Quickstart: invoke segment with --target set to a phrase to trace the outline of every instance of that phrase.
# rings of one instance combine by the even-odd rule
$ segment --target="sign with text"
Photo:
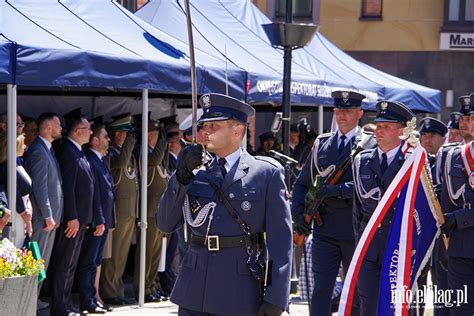
[[[474,33],[440,33],[440,50],[455,50],[474,51]]]

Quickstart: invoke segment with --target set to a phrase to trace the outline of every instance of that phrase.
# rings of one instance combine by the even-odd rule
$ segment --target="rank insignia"
[[[200,210],[201,206],[198,200],[193,200],[195,201],[191,202],[190,207],[191,207],[191,211],[194,213],[198,212]]]
[[[244,211],[250,211],[251,209],[251,203],[248,201],[243,201],[241,205],[241,209]]]
[[[340,94],[342,94],[342,98],[344,102],[344,103],[348,103],[347,102],[349,98],[349,92],[345,91],[344,91]]]

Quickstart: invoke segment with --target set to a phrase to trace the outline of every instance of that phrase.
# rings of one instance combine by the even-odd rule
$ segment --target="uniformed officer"
[[[115,198],[116,222],[116,227],[112,234],[112,257],[108,259],[103,260],[100,285],[101,291],[101,295],[106,303],[114,305],[120,305],[133,303],[133,300],[125,299],[124,287],[122,279],[126,264],[129,250],[133,234],[138,204],[138,185],[136,167],[136,160],[132,154],[136,141],[133,129],[133,121],[130,113],[113,117],[113,121],[109,126],[112,137],[112,143],[109,149],[110,168],[112,173],[115,187],[114,194]]]
[[[363,151],[354,158],[353,167],[355,194],[353,214],[354,222],[354,232],[358,240],[384,193],[401,167],[404,161],[404,155],[402,151],[402,141],[399,137],[403,135],[403,129],[408,121],[412,119],[413,114],[406,106],[398,102],[382,101],[377,103],[376,126],[375,134],[377,143],[376,148]],[[386,243],[390,229],[394,210],[395,201],[382,221],[380,226],[376,232],[363,260],[360,270],[357,285],[360,301],[360,315],[376,315],[378,302],[380,277]]]
[[[183,260],[182,267],[170,299],[179,306],[178,315],[280,315],[288,306],[292,252],[291,231],[291,221],[287,191],[281,165],[267,157],[251,157],[240,145],[245,133],[247,118],[255,113],[252,107],[233,98],[219,94],[204,94],[199,101],[204,113],[199,122],[203,124],[203,131],[207,150],[217,156],[205,166],[194,170],[202,164],[203,150],[202,145],[190,145],[182,150],[178,158],[178,166],[160,203],[157,213],[157,227],[169,233],[184,224],[191,227],[190,246]],[[260,289],[263,283],[257,280],[263,276],[262,265],[267,252],[272,263],[267,284],[261,301]]]
[[[450,115],[450,120],[447,125],[449,131],[448,132],[448,136],[447,143],[460,142],[461,142],[463,138],[462,137],[459,130],[459,120],[461,116],[462,116],[460,112],[452,112]]]
[[[471,244],[474,237],[474,210],[472,206],[474,202],[474,167],[473,158],[474,142],[471,141],[464,144],[459,145],[450,150],[446,158],[445,173],[445,179],[441,194],[441,200],[442,208],[445,213],[445,223],[441,228],[442,232],[449,237],[448,260],[448,279],[449,289],[457,293],[462,292],[467,294],[464,300],[454,305],[451,309],[451,315],[472,315],[474,312],[474,249]],[[471,108],[470,115],[470,125],[471,133],[474,132],[474,109]],[[470,101],[472,105],[474,102],[474,94],[470,94]]]
[[[440,195],[442,184],[445,180],[445,165],[447,154],[455,147],[466,142],[469,142],[471,138],[470,123],[470,110],[471,104],[469,96],[459,96],[460,112],[453,112],[451,115],[449,134],[456,134],[456,129],[462,141],[451,142],[449,141],[440,148],[436,156],[436,170],[433,179],[437,194]],[[431,271],[433,284],[436,285],[439,290],[446,290],[449,288],[448,283],[448,259],[447,252],[442,235],[436,242],[433,252],[432,261],[432,267]],[[439,316],[449,315],[450,313],[448,308],[443,304],[439,304],[435,302],[434,315]]]
[[[160,301],[162,292],[158,293],[161,288],[156,279],[162,248],[162,241],[165,234],[160,231],[156,226],[155,215],[158,204],[161,197],[164,192],[168,182],[166,168],[163,164],[163,159],[167,153],[167,142],[165,132],[160,128],[159,123],[155,120],[149,119],[148,124],[148,174],[147,185],[148,189],[147,194],[147,221],[148,225],[146,231],[145,279],[145,302],[153,302]],[[134,290],[138,295],[139,279],[139,268],[141,241],[139,236],[138,248],[136,248],[135,257],[134,282]],[[140,165],[141,157],[141,146],[136,146],[135,154],[139,167],[140,176],[143,166]],[[141,115],[134,120],[141,120]]]
[[[314,278],[314,289],[311,300],[311,315],[331,315],[331,300],[333,289],[340,266],[342,261],[344,271],[347,271],[355,248],[355,244],[352,223],[353,180],[351,170],[348,170],[336,185],[322,185],[316,193],[316,198],[325,201],[319,210],[323,222],[322,226],[313,225],[312,267]],[[339,127],[337,132],[322,134],[316,139],[312,152],[308,157],[302,170],[294,185],[292,211],[294,226],[294,230],[302,234],[309,235],[312,227],[304,221],[305,212],[305,199],[317,176],[323,181],[328,177],[349,158],[353,148],[365,137],[362,128],[357,125],[363,114],[361,106],[364,95],[355,92],[343,91],[333,91],[336,121]],[[354,304],[354,314],[358,314],[358,304]]]
[[[269,156],[269,151],[277,149],[277,140],[274,133],[272,131],[268,131],[263,133],[259,135],[260,147],[257,149],[256,154],[262,156]]]

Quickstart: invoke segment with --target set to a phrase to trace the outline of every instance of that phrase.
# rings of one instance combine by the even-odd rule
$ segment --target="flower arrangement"
[[[5,238],[0,241],[0,279],[23,276],[38,276],[44,269],[44,260],[42,259],[37,260],[33,257],[32,250],[16,248],[12,242]]]

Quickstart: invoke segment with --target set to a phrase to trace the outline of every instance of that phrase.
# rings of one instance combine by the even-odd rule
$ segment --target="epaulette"
[[[451,143],[447,143],[442,145],[441,147],[444,148],[450,147],[457,146],[461,144],[460,142],[453,142]]]
[[[336,133],[334,132],[328,132],[330,133],[325,133],[318,136],[317,139],[329,138],[330,137],[334,135]]]
[[[277,168],[282,168],[282,165],[275,159],[271,157],[265,156],[254,156],[255,159],[262,161],[264,161],[271,164],[272,165]]]
[[[370,149],[365,149],[358,153],[360,154],[357,155],[361,155],[371,153],[373,152],[374,148],[368,148]]]

